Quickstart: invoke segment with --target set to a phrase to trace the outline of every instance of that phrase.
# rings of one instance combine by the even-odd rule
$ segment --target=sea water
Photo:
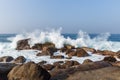
[[[52,63],[56,61],[59,61],[59,59],[50,59],[50,57],[48,56],[43,56],[39,57],[35,55],[39,52],[41,51],[33,50],[25,50],[19,51],[15,50],[17,41],[23,39],[30,38],[30,39],[29,43],[31,47],[32,46],[36,43],[42,43],[49,42],[53,42],[57,48],[59,48],[63,47],[64,44],[70,44],[76,47],[86,47],[95,48],[97,50],[109,50],[114,51],[116,52],[120,50],[120,34],[100,33],[102,34],[90,34],[86,32],[80,31],[78,33],[72,34],[67,34],[69,33],[63,34],[61,32],[61,30],[53,30],[49,31],[42,31],[26,32],[18,34],[0,34],[0,57],[5,56],[13,56],[11,57],[15,58],[19,56],[23,56],[27,59],[27,63],[29,61],[39,62],[43,60],[48,61],[48,63]],[[101,55],[91,54],[90,52],[88,53],[92,56],[86,57],[77,58],[79,57],[73,57],[72,60],[76,60],[81,63],[86,59],[90,59],[94,61],[102,60],[105,57]],[[57,52],[54,54],[61,54],[65,56],[68,56],[63,53]],[[65,59],[61,59],[62,61],[67,60]]]

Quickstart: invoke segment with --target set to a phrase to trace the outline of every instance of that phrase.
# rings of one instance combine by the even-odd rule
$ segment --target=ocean
[[[42,51],[32,50],[20,50],[22,51],[15,50],[17,41],[18,41],[22,39],[30,38],[30,39],[29,43],[31,47],[32,46],[36,43],[38,43],[53,42],[55,44],[56,48],[62,48],[64,44],[68,44],[72,45],[76,47],[88,47],[93,48],[97,50],[108,50],[116,52],[120,50],[120,34],[100,33],[102,34],[90,34],[86,32],[80,31],[76,34],[62,34],[60,30],[55,30],[51,31],[42,31],[26,32],[18,34],[0,34],[0,57],[7,56],[13,56],[11,57],[15,58],[19,56],[23,56],[25,57],[27,61],[26,62],[32,61],[36,62],[36,63],[44,60],[51,64],[57,61],[64,61],[68,59],[50,59],[50,56],[36,56],[37,53]],[[75,60],[81,63],[86,59],[91,59],[93,61],[98,61],[103,59],[104,57],[105,56],[94,54],[89,53],[91,52],[87,52],[92,56],[84,57],[79,58],[74,56],[71,60]],[[63,53],[58,51],[58,52],[53,53],[56,55],[62,55],[66,57],[68,56]]]
[[[0,42],[10,42],[12,41],[8,40],[8,38],[13,37],[14,37],[18,34],[0,34]],[[108,41],[119,42],[120,42],[120,34],[110,34],[109,38],[108,36]],[[65,34],[66,33],[62,34],[65,38],[70,37],[72,39],[77,39],[78,34],[67,33]],[[100,34],[89,34],[90,38],[92,39],[98,36]]]

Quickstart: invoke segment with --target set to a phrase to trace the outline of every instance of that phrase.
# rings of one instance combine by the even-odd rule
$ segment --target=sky
[[[92,33],[103,33],[107,32],[114,33],[120,33],[120,0],[0,0],[0,33],[20,33],[23,31],[31,32],[35,30],[55,29],[59,29],[61,26],[63,34],[64,33],[76,33],[80,30],[87,31],[85,32]]]

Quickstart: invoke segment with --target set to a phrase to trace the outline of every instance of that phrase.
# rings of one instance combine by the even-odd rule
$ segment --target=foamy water
[[[5,56],[11,56],[15,58],[19,56],[23,56],[27,59],[27,63],[29,61],[39,62],[43,60],[47,61],[48,63],[52,63],[56,61],[62,60],[63,61],[67,60],[65,59],[50,59],[50,56],[43,56],[39,57],[35,55],[40,51],[30,50],[25,50],[19,51],[15,50],[17,41],[22,39],[31,38],[29,42],[29,43],[32,47],[35,43],[42,43],[49,42],[53,42],[57,48],[59,48],[63,47],[64,44],[70,44],[76,47],[89,47],[101,50],[107,50],[116,51],[120,50],[120,42],[116,42],[108,41],[108,39],[110,35],[109,33],[106,33],[98,35],[97,37],[91,38],[90,37],[86,32],[80,31],[78,33],[78,37],[76,39],[72,39],[69,37],[65,38],[61,33],[61,30],[54,30],[50,31],[38,31],[26,33],[22,33],[17,35],[14,37],[7,38],[12,42],[8,43],[0,43],[0,57]],[[82,58],[77,57],[74,57],[70,60],[76,60],[81,63],[86,59],[90,59],[94,61],[98,61],[103,59],[104,57],[104,56],[93,54],[88,53],[92,56],[84,57],[80,57]],[[54,54],[61,54],[65,56],[68,56],[63,53],[58,52]]]
[[[110,35],[111,34],[107,33],[101,34],[96,37],[91,39],[89,35],[85,32],[81,31],[78,32],[78,36],[77,39],[72,39],[69,37],[65,38],[61,33],[61,30],[54,30],[50,31],[37,31],[29,33],[24,33],[16,35],[16,37],[10,38],[8,39],[12,41],[12,43],[10,43],[10,48],[14,48],[13,49],[16,47],[16,43],[17,41],[22,39],[31,38],[31,41],[30,39],[29,43],[32,47],[35,43],[42,43],[49,42],[53,42],[57,48],[59,48],[63,47],[64,44],[70,44],[76,47],[89,47],[101,50],[107,50],[116,51],[120,50],[120,42],[116,42],[108,41],[108,39]]]

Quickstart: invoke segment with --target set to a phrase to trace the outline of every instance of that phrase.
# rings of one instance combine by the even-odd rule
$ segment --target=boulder
[[[36,43],[36,45],[35,43],[33,47],[32,45],[32,49],[38,50],[42,50],[42,44],[40,43]]]
[[[120,61],[117,61],[111,64],[114,66],[119,66],[120,68]]]
[[[10,63],[0,63],[0,80],[8,80],[7,77],[7,76],[11,69],[17,65],[18,64]]]
[[[62,65],[64,62],[62,61],[56,61],[58,62],[54,62],[53,64],[55,67],[58,66]]]
[[[71,49],[75,49],[75,47],[69,44],[64,44],[64,48],[68,50]]]
[[[28,42],[30,39],[22,39],[24,40],[19,40],[17,43],[16,51],[17,50],[23,50],[30,49],[30,46]]]
[[[67,51],[66,55],[67,53],[69,57],[75,56],[80,57],[85,57],[90,55],[84,50],[85,49],[80,48],[76,49]]]
[[[2,56],[4,57],[0,57],[0,62],[11,62],[14,58],[10,56]]]
[[[115,58],[112,56],[107,56],[109,57],[104,57],[103,61],[104,60],[105,61],[112,62],[116,62],[117,61],[116,58]]]
[[[17,63],[24,63],[26,60],[24,56],[20,56],[18,57],[12,62]]]
[[[80,65],[80,63],[76,61],[71,60],[71,61],[66,60],[64,64],[66,67],[66,68],[78,65]]]
[[[63,80],[119,80],[120,78],[119,74],[120,72],[120,67],[107,67],[99,69],[95,70],[87,71],[81,72],[83,71],[77,71],[69,75],[70,76],[65,79],[60,79]]]
[[[95,53],[108,56],[115,56],[116,54],[116,53],[112,51],[106,50],[100,51],[102,50],[97,50],[97,52]]]
[[[82,64],[87,64],[93,62],[93,61],[89,59],[85,59]]]
[[[117,58],[120,58],[120,49],[117,53],[116,51],[116,54]]]
[[[51,47],[55,48],[55,44],[51,42],[46,42],[42,44],[43,47],[47,47],[50,48]]]
[[[50,64],[46,64],[42,66],[44,69],[48,70],[52,70],[54,67],[54,65]]]
[[[66,52],[66,53],[70,50],[75,49],[75,47],[69,44],[64,44],[64,48],[63,46],[60,50],[60,52]]]
[[[96,50],[93,48],[86,47],[82,47],[82,50],[83,48],[86,52],[90,51],[88,52],[96,53]]]
[[[42,56],[46,54],[43,54],[40,52],[35,55],[37,56]]]
[[[69,56],[68,57],[76,56],[76,51],[72,50],[69,50],[65,53]]]
[[[76,56],[79,57],[85,57],[90,55],[83,49],[80,49],[80,48],[76,50]]]
[[[82,75],[78,75],[78,76],[75,75],[72,77],[77,77],[79,76],[80,77],[76,79],[76,78],[73,79],[73,78],[71,78],[72,76],[74,74],[77,72],[83,72],[84,73],[86,71],[90,71],[100,69],[107,67],[111,67],[112,65],[110,63],[101,61],[97,61],[99,62],[95,62],[87,64],[81,64],[75,67],[71,67],[66,69],[55,69],[50,72],[51,76],[52,76],[51,79],[52,80],[68,80],[68,78],[70,78],[72,79],[69,80],[93,80],[88,78],[88,79],[81,78],[83,79],[78,79],[82,77]],[[86,77],[85,73],[84,76],[85,77]],[[92,76],[94,76],[93,74]],[[104,80],[103,78],[102,80]],[[97,72],[96,73],[97,75]]]
[[[54,59],[64,59],[64,56],[62,55],[55,55],[57,56],[52,56],[49,58]]]
[[[14,67],[9,73],[8,76],[8,80],[49,80],[50,78],[50,74],[44,69],[39,65],[34,63],[35,62],[27,62],[29,63],[19,65]]]
[[[38,63],[37,64],[41,66],[47,63],[47,61],[42,61]]]
[[[44,55],[48,55],[53,56],[54,54],[55,51],[56,53],[57,49],[52,47],[46,47],[46,46],[42,48],[42,54]]]

